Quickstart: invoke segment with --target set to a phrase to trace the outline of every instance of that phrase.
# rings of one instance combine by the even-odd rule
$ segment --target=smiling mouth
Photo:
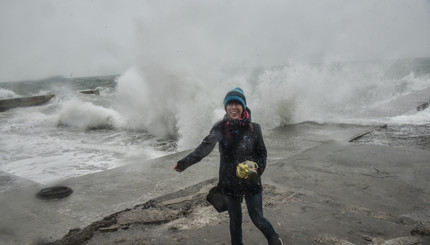
[[[230,111],[229,116],[234,119],[239,119],[240,117],[239,111]]]

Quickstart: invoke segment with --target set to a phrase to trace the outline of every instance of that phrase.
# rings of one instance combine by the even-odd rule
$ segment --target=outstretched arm
[[[200,161],[210,153],[213,149],[218,141],[220,135],[219,131],[219,127],[215,126],[218,124],[216,124],[211,130],[209,134],[204,139],[200,145],[192,152],[182,159],[178,161],[174,168],[176,171],[181,172],[190,166]]]

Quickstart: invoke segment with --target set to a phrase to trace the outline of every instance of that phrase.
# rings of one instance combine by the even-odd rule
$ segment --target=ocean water
[[[410,93],[430,88],[430,58],[385,61],[306,63],[294,62],[284,65],[268,67],[239,67],[213,72],[204,76],[165,72],[134,67],[120,75],[80,78],[55,77],[41,80],[0,83],[0,99],[54,93],[55,97],[50,102],[40,106],[13,109],[0,113],[0,170],[44,184],[54,183],[69,178],[122,166],[130,162],[142,161],[195,147],[209,131],[212,125],[224,115],[222,101],[227,91],[239,85],[245,91],[253,120],[261,124],[265,134],[278,127],[305,122],[328,123],[342,123],[362,125],[378,123],[387,123],[390,129],[409,129],[408,135],[417,142],[424,140],[424,149],[429,144],[427,135],[430,118],[430,109],[389,118],[362,118],[362,112]],[[79,93],[85,89],[97,89],[101,95]],[[382,140],[367,140],[371,143],[389,144]]]

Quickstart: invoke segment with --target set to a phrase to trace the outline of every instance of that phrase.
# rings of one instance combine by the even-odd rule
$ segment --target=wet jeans
[[[274,229],[268,220],[263,216],[262,201],[262,193],[260,193],[249,197],[245,197],[245,199],[249,215],[251,219],[254,224],[264,235],[268,240],[278,236]],[[230,219],[230,223],[231,245],[242,245],[242,217],[241,198],[228,196],[224,196],[228,211]]]

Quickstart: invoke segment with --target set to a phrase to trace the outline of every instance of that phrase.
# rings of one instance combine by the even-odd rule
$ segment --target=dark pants
[[[264,235],[268,240],[272,239],[278,236],[274,229],[268,220],[263,216],[262,199],[262,193],[260,193],[249,197],[245,197],[246,202],[249,215],[251,219],[254,224]],[[231,245],[242,245],[242,217],[241,198],[238,197],[224,196],[228,211],[230,219],[230,223]]]

